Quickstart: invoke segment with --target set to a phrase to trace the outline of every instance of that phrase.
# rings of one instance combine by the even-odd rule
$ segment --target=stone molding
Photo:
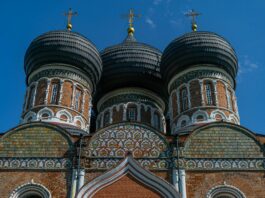
[[[239,189],[233,186],[229,185],[228,186],[225,182],[223,185],[219,185],[214,187],[207,193],[206,198],[213,198],[216,196],[214,195],[219,195],[219,193],[228,193],[233,195],[237,198],[246,198],[246,197],[243,192]]]
[[[20,198],[24,193],[28,193],[28,191],[32,191],[31,190],[38,193],[39,194],[44,198],[52,198],[50,191],[43,185],[38,183],[35,183],[32,178],[32,180],[29,182],[19,186],[13,191],[9,197],[10,198]]]

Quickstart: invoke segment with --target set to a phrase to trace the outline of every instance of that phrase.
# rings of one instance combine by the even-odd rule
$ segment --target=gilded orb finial
[[[67,16],[67,26],[66,27],[68,31],[71,31],[72,30],[72,26],[71,22],[72,16],[77,16],[77,12],[73,12],[71,8],[69,8],[69,11],[63,14],[66,16]]]
[[[130,9],[129,12],[130,13],[123,16],[126,17],[128,20],[129,26],[127,30],[127,31],[130,36],[131,33],[131,35],[133,34],[135,30],[133,26],[134,18],[139,18],[142,16],[139,14],[135,14],[133,11],[133,9]]]
[[[188,11],[185,15],[188,17],[191,17],[192,19],[192,26],[191,27],[193,31],[197,31],[197,25],[195,19],[197,17],[202,14],[200,13],[199,13],[192,9],[193,10]]]

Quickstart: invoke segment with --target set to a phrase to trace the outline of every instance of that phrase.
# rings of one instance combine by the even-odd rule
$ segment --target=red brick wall
[[[178,110],[177,107],[178,109],[177,102],[178,102],[177,99],[176,93],[175,91],[172,95],[172,102],[173,116],[174,118],[177,114]]]
[[[35,105],[40,105],[44,104],[44,102],[46,95],[47,81],[44,79],[43,79],[39,81],[37,88],[36,98]]]
[[[123,106],[120,106],[119,111],[115,108],[113,108],[113,118],[112,116],[113,120],[113,123],[117,123],[122,121],[123,113]]]
[[[217,88],[218,98],[218,102],[220,107],[228,108],[226,91],[224,83],[220,81],[217,81]]]
[[[35,183],[38,183],[43,185],[50,191],[53,198],[66,198],[68,194],[66,193],[70,191],[71,179],[71,172],[64,172],[62,171],[58,172],[52,171],[54,172],[44,171],[26,171],[24,170],[23,172],[17,171],[0,172],[0,192],[2,198],[9,197],[13,190],[14,190],[19,186],[29,182],[33,179]]]
[[[61,100],[63,106],[65,106],[70,107],[71,105],[72,97],[73,87],[72,82],[68,81],[65,81],[63,87],[63,94],[64,94],[62,98],[62,102]]]
[[[194,80],[190,82],[190,91],[191,101],[191,105],[192,107],[196,107],[201,106],[201,100],[200,85],[198,80]]]
[[[264,188],[265,184],[265,174],[261,172],[207,172],[209,173],[201,172],[186,172],[187,196],[189,198],[199,198],[206,197],[207,192],[212,188],[218,185],[223,185],[225,181],[227,183],[225,184],[234,186],[239,189],[245,194],[247,198],[265,198],[265,192]]]
[[[110,185],[97,192],[94,196],[94,197],[101,198],[134,198],[138,197],[145,198],[158,198],[162,196],[158,194],[158,193],[146,186],[141,183],[129,175],[126,175],[122,177],[122,178]]]
[[[148,107],[146,112],[145,109],[142,105],[141,108],[141,122],[148,124],[151,124],[151,112],[150,107],[149,109]]]

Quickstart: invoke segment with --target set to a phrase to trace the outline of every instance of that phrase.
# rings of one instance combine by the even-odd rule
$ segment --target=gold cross
[[[129,13],[129,14],[122,15],[124,16],[122,17],[128,18],[129,26],[129,27],[133,27],[134,18],[139,18],[142,16],[139,14],[135,14],[132,8],[131,10],[130,8]]]
[[[71,20],[73,16],[77,16],[78,13],[77,12],[73,12],[71,8],[69,8],[69,11],[63,14],[66,16],[67,16],[67,28],[70,32],[72,28]]]
[[[191,10],[185,14],[185,16],[193,18],[192,19],[192,30],[195,31],[197,30],[197,25],[195,20],[197,16],[198,18],[198,16],[202,14],[200,13],[199,13],[192,9],[193,10]]]

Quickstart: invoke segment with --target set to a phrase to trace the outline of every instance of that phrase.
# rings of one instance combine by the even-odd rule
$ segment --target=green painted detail
[[[189,158],[256,158],[263,157],[263,153],[261,148],[259,145],[251,135],[247,133],[242,130],[231,127],[225,126],[213,126],[213,127],[202,129],[193,133],[190,137],[185,144],[183,151],[183,156]]]
[[[19,129],[11,131],[4,135],[0,140],[0,157],[63,157],[70,156],[72,148],[71,143],[67,136],[56,130],[52,128],[40,126],[36,126],[30,127],[28,127]]]

